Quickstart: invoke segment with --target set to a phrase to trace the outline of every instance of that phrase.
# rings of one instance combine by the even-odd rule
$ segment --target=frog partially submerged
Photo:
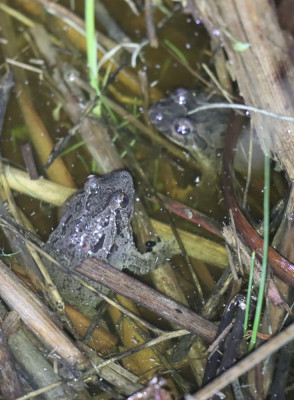
[[[207,95],[201,93],[199,94],[192,90],[178,89],[167,97],[151,105],[149,112],[150,122],[168,138],[187,151],[194,159],[202,172],[202,177],[200,184],[204,182],[204,191],[217,189],[221,166],[222,152],[224,145],[224,136],[229,126],[231,114],[231,110],[223,108],[218,108],[206,110],[202,110],[194,114],[192,111],[198,107],[208,103],[221,102],[223,103],[223,99],[218,96],[214,96],[208,100]],[[234,161],[234,167],[241,175],[246,176],[248,167],[250,134],[249,124],[245,124],[239,140]],[[251,170],[256,174],[263,174],[263,162],[264,156],[257,136],[253,134],[253,141],[251,157]]]
[[[168,138],[189,152],[189,153],[196,161],[202,171],[204,181],[209,182],[211,187],[216,180],[220,162],[221,152],[223,146],[224,134],[229,123],[230,111],[228,110],[211,109],[194,114],[189,114],[190,111],[207,103],[207,96],[203,94],[198,94],[194,91],[183,89],[178,89],[167,97],[153,104],[149,110],[149,115],[151,123]],[[214,102],[220,101],[220,97],[215,97],[209,101]]]
[[[86,182],[84,188],[71,197],[65,207],[62,217],[58,226],[51,234],[46,244],[46,248],[61,264],[73,271],[85,258],[96,258],[104,260],[119,269],[127,268],[137,273],[143,274],[162,265],[168,256],[173,255],[174,251],[170,245],[160,242],[150,252],[142,254],[136,249],[133,239],[133,234],[130,222],[133,214],[135,192],[132,177],[127,171],[116,171],[100,177],[91,175]],[[71,274],[51,263],[48,269],[53,281],[61,294],[67,302],[90,317],[95,315],[95,307],[99,302],[99,297],[82,285]],[[85,277],[80,275],[86,282],[104,293],[108,293],[107,289]]]

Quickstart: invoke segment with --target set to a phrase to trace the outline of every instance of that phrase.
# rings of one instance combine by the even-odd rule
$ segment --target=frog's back
[[[95,257],[108,261],[112,255],[111,261],[115,263],[115,258],[113,254],[116,248],[120,248],[120,253],[119,258],[122,259],[122,251],[127,248],[126,244],[132,240],[132,234],[130,226],[130,222],[133,213],[134,195],[134,188],[131,175],[126,171],[116,171],[100,177],[96,176],[90,176],[86,182],[83,189],[70,198],[64,209],[59,225],[51,234],[47,242],[47,248],[53,250],[61,262],[67,267],[72,269],[79,264],[86,258]],[[121,247],[121,243],[125,243],[125,247]]]

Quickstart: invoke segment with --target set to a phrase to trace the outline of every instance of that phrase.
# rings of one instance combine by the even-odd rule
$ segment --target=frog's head
[[[90,213],[92,212],[99,216],[101,213],[110,214],[116,214],[117,217],[122,228],[126,225],[128,225],[132,216],[134,207],[134,184],[131,175],[125,169],[120,171],[115,171],[99,177],[95,176],[89,176],[84,186],[85,210]]]
[[[195,92],[182,89],[178,89],[168,97],[161,100],[150,107],[149,111],[149,115],[151,123],[170,140],[189,151],[193,150],[202,152],[206,150],[208,144],[204,135],[200,132],[198,132],[199,127],[195,118],[188,116],[188,111],[196,107],[198,103]]]
[[[151,123],[170,140],[186,150],[197,160],[206,167],[209,164],[213,165],[215,160],[219,159],[220,151],[223,147],[223,138],[229,122],[230,114],[230,110],[211,109],[195,113],[192,112],[198,107],[203,106],[208,100],[206,94],[196,93],[195,91],[183,89],[178,89],[167,97],[152,105],[149,110],[149,115]],[[217,102],[221,100],[218,96],[214,96],[208,102]]]

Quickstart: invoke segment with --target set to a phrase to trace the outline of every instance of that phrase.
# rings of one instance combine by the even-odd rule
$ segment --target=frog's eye
[[[180,89],[182,88],[175,90],[176,102],[181,105],[186,105],[188,99],[187,99],[189,92],[185,89]]]
[[[159,122],[163,120],[163,114],[160,112],[159,112],[155,114],[154,119],[156,122]]]
[[[122,208],[126,208],[128,206],[129,202],[129,196],[124,193],[122,193],[119,195],[119,199],[120,205]]]
[[[189,135],[193,130],[193,127],[192,122],[185,118],[176,118],[173,124],[173,128],[176,133],[180,135],[185,136]]]

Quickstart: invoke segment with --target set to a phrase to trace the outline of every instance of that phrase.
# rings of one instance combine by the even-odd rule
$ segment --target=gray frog
[[[139,253],[135,246],[133,239],[133,234],[130,222],[133,214],[135,192],[132,177],[127,171],[116,171],[100,177],[90,176],[86,182],[83,189],[71,197],[66,205],[59,225],[51,234],[46,244],[46,249],[64,266],[72,270],[87,258],[97,258],[107,261],[113,266],[119,269],[127,268],[137,273],[143,274],[162,265],[166,259],[174,253],[171,244],[158,243],[151,252],[143,254]],[[49,272],[60,293],[67,302],[90,317],[95,316],[95,307],[100,301],[99,297],[82,285],[70,274],[50,263]],[[107,294],[109,290],[81,275],[82,279],[97,289]]]
[[[169,139],[188,151],[197,162],[203,173],[203,179],[211,183],[215,182],[219,168],[219,162],[223,145],[224,135],[228,125],[231,111],[227,110],[212,109],[194,114],[189,114],[190,111],[202,105],[207,102],[207,96],[203,94],[197,94],[194,90],[178,89],[167,97],[152,105],[149,110],[149,115],[151,123]],[[220,97],[214,97],[213,102],[220,101]]]
[[[192,114],[193,109],[208,103],[207,95],[201,93],[199,94],[192,90],[178,89],[167,97],[153,104],[149,110],[149,115],[151,123],[169,139],[189,152],[192,157],[196,160],[203,174],[202,179],[207,183],[206,190],[217,186],[218,176],[221,170],[220,164],[224,142],[224,135],[228,128],[230,122],[231,110],[222,108],[220,109],[211,109]],[[234,166],[237,171],[243,175],[247,174],[250,131],[248,124],[243,131],[238,146],[238,150],[235,157]],[[263,154],[256,135],[254,135],[253,139],[252,162],[253,160],[252,170],[257,171],[263,171]],[[209,100],[209,103],[220,102],[225,102],[219,96],[215,96]]]

